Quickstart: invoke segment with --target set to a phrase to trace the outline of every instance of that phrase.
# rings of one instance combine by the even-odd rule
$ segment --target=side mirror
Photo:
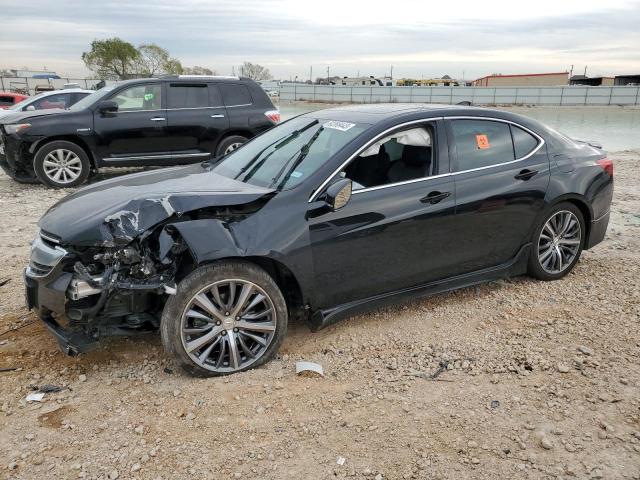
[[[325,201],[332,210],[338,210],[345,206],[350,200],[352,192],[352,180],[345,178],[333,183],[327,190],[325,196]]]
[[[98,107],[98,111],[102,114],[106,114],[115,113],[117,112],[119,107],[118,106],[117,102],[116,102],[112,100],[106,100],[108,101],[103,101],[99,103]]]
[[[36,110],[35,106],[31,105],[30,105],[25,108],[25,111],[34,111]]]

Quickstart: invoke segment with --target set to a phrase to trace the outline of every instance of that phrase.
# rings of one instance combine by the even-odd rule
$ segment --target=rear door
[[[105,164],[120,165],[157,165],[171,163],[171,154],[167,131],[167,122],[161,83],[156,82],[133,85],[116,91],[108,99],[116,102],[119,108],[117,112],[104,114],[94,111],[94,131],[98,156]]]
[[[249,118],[254,110],[254,102],[250,92],[247,86],[239,83],[218,83],[224,104],[226,106],[229,119],[230,129],[247,131],[250,126],[249,122]]]
[[[216,146],[219,140],[229,127],[229,120],[217,86],[213,84],[202,82],[187,83],[183,82],[168,82],[167,87],[167,100],[168,134],[171,140],[173,159],[174,163],[184,163],[205,160],[214,156]]]
[[[533,132],[510,122],[491,119],[467,117],[447,120],[448,130],[452,153],[452,171],[455,181],[456,203],[456,234],[454,240],[458,244],[459,260],[456,273],[463,273],[503,264],[514,258],[522,246],[530,241],[533,225],[544,206],[544,199],[549,182],[549,161],[543,140]]]

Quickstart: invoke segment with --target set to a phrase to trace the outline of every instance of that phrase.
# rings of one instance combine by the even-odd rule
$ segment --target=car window
[[[528,132],[514,125],[510,125],[514,145],[515,157],[518,159],[528,155],[531,151],[535,149],[538,144],[538,139]]]
[[[217,85],[213,84],[208,84],[209,92],[209,105],[213,107],[219,107],[224,105],[220,91]]]
[[[70,99],[71,95],[67,93],[65,94],[61,94],[49,95],[32,102],[26,108],[32,107],[36,110],[51,109],[67,109],[70,105]]]
[[[160,109],[162,104],[161,99],[161,85],[157,84],[148,84],[146,85],[138,85],[127,88],[115,94],[111,99],[117,103],[120,111],[153,110]]]
[[[509,123],[486,120],[452,120],[451,125],[457,152],[457,171],[462,171],[504,163],[515,160],[513,142],[511,136]]]
[[[232,106],[247,105],[252,103],[252,98],[248,89],[245,85],[237,84],[220,84],[219,86],[224,102],[225,106]]]
[[[0,105],[4,106],[5,105],[13,105],[14,101],[14,97],[10,96],[0,96]]]
[[[314,173],[332,157],[335,153],[363,132],[370,125],[326,120],[303,116],[295,118],[272,128],[226,156],[222,161],[213,167],[213,171],[221,175],[258,186],[280,189],[290,188],[300,183]]]
[[[201,84],[170,84],[168,89],[167,104],[167,108],[205,108],[209,106],[209,96],[207,84],[203,83]]]
[[[353,183],[352,187],[354,191],[366,188],[398,183],[426,177],[432,174],[434,167],[434,151],[433,147],[434,125],[423,125],[402,130],[386,136],[369,146],[344,168],[340,176],[351,179]]]

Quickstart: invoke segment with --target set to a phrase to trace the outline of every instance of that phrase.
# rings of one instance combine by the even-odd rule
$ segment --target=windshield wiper
[[[312,145],[317,139],[320,134],[324,129],[324,127],[320,127],[311,138],[300,150],[300,151],[289,158],[278,172],[272,179],[269,188],[275,186],[279,178],[284,178],[277,185],[277,189],[280,190],[288,180],[291,174],[304,159],[308,154]],[[295,156],[295,159],[292,165],[287,169],[288,164]]]
[[[295,139],[299,137],[301,133],[319,122],[315,120],[304,127],[292,132],[285,138],[277,141],[278,143],[274,142],[259,153],[246,165],[239,171],[235,178],[237,179],[253,166],[252,170],[240,181],[247,182],[252,177],[269,158],[281,148],[285,146]],[[268,154],[254,166],[254,164],[262,154],[266,150],[272,146],[274,146],[274,150]]]

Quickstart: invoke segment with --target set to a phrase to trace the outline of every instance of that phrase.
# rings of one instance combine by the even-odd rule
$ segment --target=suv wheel
[[[237,135],[233,135],[225,138],[221,141],[217,148],[215,157],[219,157],[230,153],[249,140],[245,137]]]
[[[199,376],[216,376],[234,373],[256,367],[268,361],[277,351],[286,334],[288,318],[287,308],[283,295],[271,276],[254,264],[238,261],[223,261],[196,269],[179,284],[175,295],[169,297],[165,305],[161,321],[161,334],[164,347],[188,373]]]
[[[576,206],[570,203],[562,203],[552,207],[534,233],[528,271],[533,277],[543,280],[556,280],[562,278],[571,271],[579,260],[583,247],[586,229],[582,213]]]
[[[66,188],[78,186],[86,181],[90,172],[90,164],[89,159],[86,153],[81,147],[74,143],[66,141],[53,141],[41,147],[36,154],[34,158],[34,170],[39,180],[46,185],[55,188]]]

